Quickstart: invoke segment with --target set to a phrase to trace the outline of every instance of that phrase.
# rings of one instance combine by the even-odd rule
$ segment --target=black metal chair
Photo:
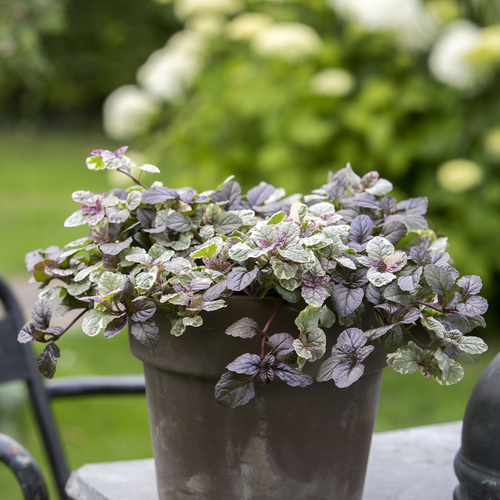
[[[4,434],[0,434],[0,461],[4,462],[13,472],[17,479],[21,488],[25,500],[48,500],[49,498],[46,483],[42,473],[37,463],[28,451],[19,443],[12,438]]]
[[[60,397],[105,394],[134,394],[145,393],[144,376],[134,376],[70,377],[47,381],[43,381],[38,371],[33,351],[30,344],[22,344],[17,341],[17,336],[24,323],[22,310],[17,299],[5,280],[0,277],[0,298],[4,311],[4,316],[0,318],[0,383],[16,380],[23,380],[26,384],[35,416],[51,467],[60,497],[65,500],[68,498],[64,491],[69,475],[69,469],[61,441],[50,405],[51,398]]]

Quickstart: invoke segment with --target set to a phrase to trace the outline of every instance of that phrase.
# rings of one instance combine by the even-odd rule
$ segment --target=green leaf
[[[382,336],[381,340],[385,348],[388,353],[393,353],[402,346],[404,339],[404,335],[401,327],[396,324],[393,328],[389,330],[386,334]]]
[[[110,271],[106,271],[102,273],[99,279],[98,284],[99,293],[102,295],[108,295],[111,293],[117,292],[121,290],[128,276],[118,273],[114,273]]]
[[[290,245],[283,249],[278,249],[278,253],[284,258],[296,263],[306,263],[311,262],[314,258],[314,254],[310,249],[306,249],[299,245]]]
[[[198,248],[193,252],[190,255],[191,258],[208,258],[208,259],[212,258],[218,249],[218,245],[214,243],[208,243]]]
[[[321,313],[320,326],[326,328],[331,328],[331,327],[335,322],[336,318],[334,312],[330,310],[328,306],[324,305],[321,309]]]
[[[484,353],[488,350],[488,346],[481,338],[473,336],[462,336],[458,343],[460,350],[466,353],[475,355]]]
[[[225,212],[216,219],[213,225],[216,233],[226,235],[231,233],[235,230],[239,229],[243,223],[240,217],[236,214],[232,212]]]
[[[442,373],[437,372],[432,376],[439,384],[444,385],[452,385],[457,383],[463,378],[464,374],[464,370],[460,363],[450,358],[439,348],[434,355],[438,363],[440,369]]]
[[[298,356],[312,362],[320,358],[324,355],[326,348],[326,337],[322,329],[316,328],[305,334],[301,334],[300,338],[293,341],[293,346]]]
[[[391,282],[386,288],[383,293],[384,298],[389,301],[394,302],[401,305],[406,306],[413,302],[413,296],[410,292],[401,290],[397,282]]]
[[[252,248],[244,243],[239,242],[232,246],[229,250],[229,256],[233,259],[238,262],[243,262],[248,259],[248,255]]]
[[[81,210],[77,210],[79,211],[76,211],[66,219],[64,223],[64,227],[75,227],[87,224],[87,215],[83,212]]]
[[[295,320],[296,325],[302,333],[307,333],[312,331],[317,328],[322,316],[322,308],[315,306],[308,306],[303,310],[301,311]]]
[[[417,353],[413,347],[412,349],[409,345],[400,347],[395,353],[390,353],[387,357],[387,363],[396,371],[403,374],[408,374],[416,372],[419,369]]]
[[[87,313],[83,320],[82,324],[82,328],[83,332],[89,336],[94,336],[102,332],[107,326],[113,318],[109,313],[95,309],[93,309]]]
[[[277,257],[273,256],[270,260],[271,266],[276,277],[280,280],[285,279],[285,280],[294,278],[296,276],[299,266],[292,262],[283,261]]]
[[[424,276],[431,289],[436,293],[440,295],[447,295],[452,291],[454,287],[459,274],[457,270],[450,266],[439,266],[432,264],[430,264],[424,267]]]
[[[395,249],[391,242],[385,238],[380,236],[376,236],[368,242],[366,247],[366,251],[369,256],[378,260],[384,260],[386,259],[395,253]]]
[[[281,212],[278,212],[271,217],[268,222],[268,225],[274,225],[279,223],[283,221],[286,216],[286,213],[283,211],[279,211]]]
[[[127,206],[130,211],[132,211],[136,209],[140,206],[142,196],[140,191],[136,190],[130,191],[127,197]]]

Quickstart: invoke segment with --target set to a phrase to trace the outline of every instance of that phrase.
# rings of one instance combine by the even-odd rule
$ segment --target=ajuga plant
[[[50,326],[56,300],[59,314],[81,309],[74,321],[83,316],[82,330],[90,336],[114,337],[128,326],[131,335],[147,348],[154,348],[161,336],[156,320],[160,314],[170,319],[172,336],[189,335],[189,329],[201,326],[205,315],[227,306],[226,298],[237,293],[259,298],[270,296],[282,298],[280,308],[288,303],[297,306],[296,331],[267,334],[278,310],[261,326],[252,317],[243,317],[219,334],[243,338],[260,337],[259,352],[245,352],[231,362],[215,387],[215,399],[224,406],[237,407],[254,398],[256,378],[274,384],[278,378],[291,386],[308,386],[315,381],[302,370],[306,363],[318,363],[317,382],[333,380],[339,388],[354,384],[364,372],[364,362],[379,342],[387,350],[387,364],[400,373],[420,372],[442,384],[454,384],[464,376],[461,362],[488,349],[480,338],[468,335],[475,326],[485,326],[486,300],[478,295],[483,284],[478,276],[462,276],[450,263],[446,238],[436,234],[426,220],[427,200],[423,197],[398,201],[389,195],[393,185],[373,171],[361,177],[355,174],[350,165],[332,174],[324,185],[306,195],[298,194],[287,197],[284,191],[262,182],[244,194],[240,185],[230,177],[216,189],[198,193],[189,188],[175,190],[156,180],[149,188],[138,179],[134,171],[160,172],[154,165],[136,166],[125,154],[126,146],[116,151],[94,150],[86,163],[90,170],[117,170],[129,176],[135,184],[127,189],[112,189],[106,193],[76,191],[72,197],[81,207],[66,219],[65,226],[87,226],[87,234],[61,249],[52,247],[27,254],[27,267],[42,289],[29,321],[19,333],[19,342],[39,341],[46,344],[37,361],[43,375],[53,377],[60,352],[57,343],[70,328]],[[342,331],[329,353],[326,347],[329,328],[336,322]],[[361,317],[369,313],[374,320],[369,329],[362,329]]]

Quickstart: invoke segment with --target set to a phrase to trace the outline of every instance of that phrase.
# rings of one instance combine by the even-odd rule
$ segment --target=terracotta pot
[[[131,352],[144,363],[150,423],[160,500],[233,500],[310,499],[361,500],[371,439],[385,360],[385,351],[379,346],[369,357],[364,377],[348,388],[339,390],[332,382],[316,383],[305,388],[292,388],[278,380],[268,385],[256,383],[256,398],[246,405],[235,409],[223,408],[214,400],[214,388],[226,365],[245,352],[260,353],[260,339],[235,339],[224,334],[225,329],[236,320],[249,315],[263,326],[281,302],[277,299],[261,300],[244,297],[231,297],[227,308],[205,315],[203,327],[191,329],[179,338],[168,334],[169,324],[166,320],[159,344],[154,350],[145,349],[131,337]],[[284,308],[276,318],[270,333],[287,332],[298,333],[294,322],[297,312]],[[339,332],[333,328],[327,332],[330,350]],[[308,374],[317,371],[319,363],[308,365]]]

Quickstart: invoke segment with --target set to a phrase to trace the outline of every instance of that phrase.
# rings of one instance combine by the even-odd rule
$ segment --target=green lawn
[[[63,228],[63,222],[77,207],[70,196],[73,191],[83,189],[99,192],[108,188],[105,174],[88,171],[84,162],[89,152],[96,148],[112,149],[118,146],[96,133],[77,133],[70,131],[27,132],[0,130],[1,165],[0,170],[0,225],[2,237],[0,248],[0,273],[12,280],[22,277],[29,279],[24,269],[24,254],[34,249],[55,244],[61,245],[82,235],[81,230]],[[89,462],[151,457],[151,449],[145,399],[141,396],[94,397],[79,401],[75,400],[58,401],[53,405],[72,469]],[[492,339],[490,350],[477,365],[466,367],[466,378],[457,386],[443,387],[418,375],[402,376],[389,369],[385,373],[376,427],[379,431],[462,419],[468,398],[477,379],[489,361],[500,349],[500,342]],[[76,331],[59,346],[63,351],[57,375],[121,373],[141,372],[141,365],[128,352],[126,335],[109,340],[101,338],[91,339]],[[0,432],[9,432],[22,441],[42,464],[47,474],[46,464],[30,411],[26,410],[25,395],[16,384],[0,391]],[[23,498],[7,471],[0,469],[0,498],[15,500]]]

